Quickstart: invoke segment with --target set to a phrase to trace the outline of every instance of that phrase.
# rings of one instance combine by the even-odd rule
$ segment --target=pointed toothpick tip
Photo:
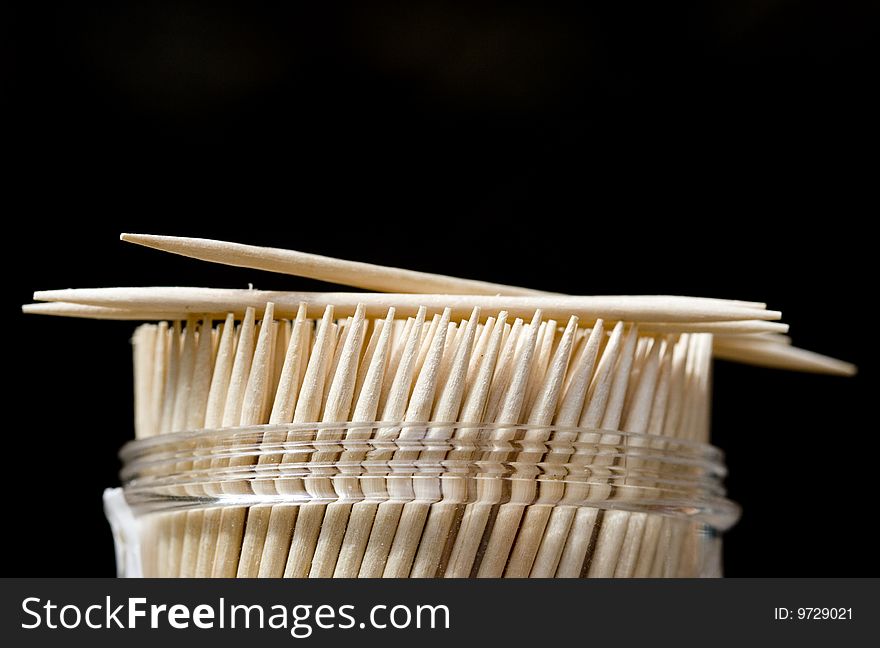
[[[135,244],[148,246],[167,237],[156,235],[136,233],[131,233],[123,232],[119,237],[121,241]]]

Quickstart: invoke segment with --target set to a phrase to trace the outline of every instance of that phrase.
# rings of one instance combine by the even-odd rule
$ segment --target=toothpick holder
[[[722,481],[725,474],[722,453],[710,445],[674,437],[572,427],[454,423],[349,422],[269,425],[175,433],[131,442],[121,450],[123,491],[139,538],[119,549],[130,574],[154,577],[720,577],[721,534],[738,520],[739,508],[725,497]]]

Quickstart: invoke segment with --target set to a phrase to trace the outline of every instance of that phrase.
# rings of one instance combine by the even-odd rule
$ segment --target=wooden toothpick
[[[459,294],[517,295],[542,294],[542,291],[506,285],[345,260],[296,251],[199,238],[194,238],[122,233],[121,240],[205,261],[315,279],[373,290],[392,292]]]
[[[297,311],[300,303],[306,303],[310,316],[316,315],[328,305],[334,306],[338,316],[352,315],[360,302],[364,304],[366,314],[371,317],[379,316],[394,306],[400,316],[412,316],[422,307],[436,313],[450,307],[452,316],[464,317],[476,307],[486,310],[506,310],[517,316],[527,316],[540,308],[548,318],[566,319],[573,315],[587,321],[602,319],[666,323],[740,321],[745,320],[779,320],[781,312],[722,302],[718,300],[677,296],[580,296],[548,295],[524,296],[369,293],[318,293],[176,287],[67,289],[35,292],[34,299],[38,301],[58,301],[133,310],[193,313],[239,312],[246,307],[262,309],[268,301],[274,303],[279,316],[289,316]]]

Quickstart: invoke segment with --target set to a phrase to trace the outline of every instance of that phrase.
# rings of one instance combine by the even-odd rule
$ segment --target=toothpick
[[[450,476],[431,481],[425,485],[417,484],[415,488],[416,496],[427,500],[434,488],[442,492],[442,499],[430,507],[420,540],[416,545],[410,577],[423,578],[435,576],[442,567],[441,562],[447,545],[451,550],[451,533],[455,518],[467,494],[467,484],[459,477]],[[457,341],[448,374],[431,417],[433,421],[452,422],[458,419],[467,381],[467,375],[480,313],[476,308],[468,320],[458,328],[462,338]],[[451,437],[452,427],[443,426],[429,429],[426,434],[426,439],[442,439]],[[423,451],[419,457],[424,461],[439,461],[444,458],[431,451]]]
[[[205,261],[315,279],[373,290],[391,292],[430,292],[444,294],[507,294],[514,295],[541,294],[541,291],[506,285],[332,258],[303,252],[206,239],[122,233],[121,240]]]
[[[323,389],[327,365],[331,362],[335,338],[332,321],[334,313],[332,306],[327,306],[316,336],[314,348],[310,357],[294,415],[294,422],[308,422],[315,421],[320,413]],[[290,550],[284,572],[286,578],[307,576],[317,543],[317,533],[323,513],[323,506],[309,504],[299,507],[294,533],[290,543]],[[308,499],[308,494],[301,479],[284,479],[277,482],[280,492]],[[288,463],[306,459],[306,453],[285,453],[282,461]],[[264,552],[274,553],[279,549],[266,545]]]
[[[187,409],[187,421],[184,429],[191,430],[198,429],[204,426],[206,410],[213,370],[213,354],[212,323],[210,319],[205,319],[202,323],[199,334],[195,365],[191,386],[190,399]]]
[[[713,353],[717,358],[772,368],[829,374],[843,376],[854,376],[857,372],[857,367],[850,363],[786,344],[758,337],[754,339],[729,339],[717,338],[713,347]]]
[[[590,491],[590,486],[585,483],[572,482],[566,490],[565,499],[579,505],[565,537],[559,539],[563,546],[555,577],[574,578],[582,575],[598,516],[598,509],[583,505]],[[619,322],[612,331],[596,368],[579,424],[585,429],[596,429],[601,426],[611,389],[614,367],[618,359],[623,340],[624,324]],[[593,454],[582,446],[573,454],[572,462],[583,462],[589,465]],[[579,439],[582,444],[597,443],[601,437],[597,434],[583,433]]]
[[[167,361],[165,391],[162,403],[160,432],[163,434],[171,431],[173,419],[173,413],[175,396],[178,385],[180,362],[180,350],[181,324],[179,320],[173,323],[172,328],[169,332],[170,340],[170,349]]]
[[[464,317],[476,307],[486,310],[507,310],[514,316],[527,316],[540,308],[548,318],[567,318],[574,315],[584,320],[604,319],[646,322],[710,322],[752,320],[779,320],[780,312],[723,303],[709,299],[674,296],[583,296],[546,295],[526,296],[353,293],[318,293],[176,287],[135,288],[68,289],[34,292],[34,299],[38,301],[57,301],[149,311],[175,311],[198,314],[222,312],[239,312],[246,307],[262,309],[267,302],[274,302],[279,316],[288,316],[296,311],[300,302],[307,303],[311,317],[330,304],[335,307],[338,316],[351,316],[359,303],[364,303],[367,316],[379,316],[393,306],[401,316],[414,315],[422,306],[435,313],[450,307],[452,316]]]
[[[300,387],[300,366],[303,357],[307,356],[309,350],[303,342],[302,330],[306,325],[306,304],[301,304],[297,312],[284,360],[284,362],[274,400],[269,422],[273,424],[288,423],[292,421],[297,398]]]
[[[502,574],[512,539],[507,531],[512,525],[518,524],[522,514],[522,507],[517,502],[497,505],[495,522],[490,521],[483,535],[482,552],[478,553],[477,560],[472,568],[479,577],[498,577]],[[514,424],[519,420],[525,397],[525,391],[530,373],[542,317],[541,311],[536,311],[514,360],[514,368],[511,380],[506,390],[496,421],[497,423]],[[515,433],[516,428],[500,428],[492,432],[491,439],[501,441],[511,439]]]
[[[274,316],[274,304],[268,303],[265,309],[247,372],[247,378],[242,400],[238,425],[248,426],[265,423],[266,396],[269,390],[268,382],[271,369],[275,331]],[[258,574],[263,544],[268,526],[271,507],[258,505],[249,507],[229,507],[224,513],[235,514],[235,526],[244,525],[243,537],[240,546],[230,544],[228,548],[218,544],[217,555],[229,554],[229,558],[221,560],[230,566],[237,559],[236,577],[254,577]],[[225,483],[225,492],[247,495],[253,493],[251,483],[245,479]],[[257,458],[248,452],[231,458],[227,464],[231,467],[240,467],[252,465],[257,462]],[[232,452],[237,451],[240,441],[250,444],[249,434],[245,433],[241,438],[237,434],[232,440]],[[243,326],[241,334],[251,340],[253,336]],[[233,378],[237,372],[233,367]],[[243,348],[240,342],[239,351]]]
[[[404,577],[409,575],[430,507],[426,500],[435,494],[418,490],[412,480],[395,480],[390,486],[391,496],[412,499],[404,505],[396,532],[390,548],[382,577]],[[431,343],[412,393],[405,417],[405,421],[423,422],[429,418],[435,401],[442,356],[445,346],[450,311],[446,309],[435,328]],[[399,439],[410,439],[424,437],[427,433],[420,428],[402,430]],[[418,453],[404,451],[395,452],[394,460],[402,460],[418,457]],[[420,488],[435,488],[439,493],[439,483],[432,480],[431,484],[419,483]]]
[[[195,367],[196,341],[195,335],[196,319],[191,316],[187,322],[181,356],[178,379],[178,384],[175,390],[172,411],[171,431],[179,431],[186,428],[187,414],[187,407],[189,402],[193,373]]]
[[[133,360],[136,370],[134,375],[135,381],[135,430],[136,438],[143,438],[151,435],[153,425],[151,407],[153,401],[152,384],[153,366],[158,329],[155,325],[145,324],[137,328],[132,339],[133,351]]]
[[[528,484],[529,488],[520,488],[523,494],[511,496],[516,500],[534,502],[523,509],[519,532],[512,526],[507,532],[515,542],[512,546],[504,573],[505,578],[519,578],[529,576],[552,511],[564,492],[562,485],[549,483],[542,485],[539,494],[536,482]],[[566,375],[577,330],[578,319],[572,316],[565,330],[546,373],[528,417],[528,424],[538,426],[549,425],[555,416]],[[549,432],[541,429],[527,429],[524,438],[531,441],[548,441]],[[539,461],[543,458],[543,453],[521,452],[517,460],[525,462],[532,460]],[[525,486],[527,482],[523,481],[515,485]]]
[[[363,308],[359,307],[351,321],[339,362],[333,376],[322,418],[324,422],[343,422],[348,420],[356,381],[365,325]],[[310,578],[332,577],[350,512],[351,503],[335,501],[325,507],[314,554],[309,573]],[[329,477],[311,478],[305,480],[307,490],[313,498],[320,500],[336,500],[338,495]],[[342,446],[334,446],[333,448],[319,451],[313,454],[311,461],[319,465],[337,460]],[[343,429],[323,429],[318,431],[315,438],[319,441],[342,439]],[[312,472],[332,474],[336,470],[319,468]]]
[[[28,314],[115,320],[164,321],[180,319],[188,315],[181,310],[169,311],[156,311],[87,305],[55,301],[22,305],[22,312]],[[783,322],[744,319],[739,320],[715,322],[709,321],[672,323],[668,322],[642,322],[642,332],[653,333],[698,332],[713,333],[720,337],[760,334],[783,334],[789,331],[789,326]],[[221,319],[227,314],[222,311],[200,314],[206,317]],[[294,316],[289,311],[280,311],[279,316]],[[243,311],[236,309],[233,314],[240,317]],[[589,317],[582,321],[589,322]]]
[[[338,553],[333,575],[337,578],[349,578],[357,576],[368,542],[373,520],[378,506],[375,502],[359,501],[349,511],[349,522]],[[353,416],[355,421],[370,421],[375,419],[386,371],[393,332],[394,309],[390,309],[383,325],[363,381]],[[339,489],[354,499],[363,495],[358,479],[353,477],[339,477]],[[365,452],[349,451],[342,454],[341,464],[345,466],[362,460],[366,456]],[[369,427],[351,429],[346,436],[347,439],[367,438],[373,430]]]
[[[358,576],[362,578],[374,578],[382,575],[403,508],[402,502],[390,500],[381,502],[377,508]],[[416,358],[426,311],[422,307],[418,312],[405,344],[382,416],[383,420],[394,421],[403,419],[408,407],[410,388],[415,377]],[[379,428],[376,432],[376,439],[394,439],[401,428]],[[374,460],[390,459],[390,453],[376,450],[373,454]],[[424,388],[417,392],[422,400],[427,395]],[[368,523],[369,517],[363,521],[364,527]],[[419,409],[424,406],[418,402]]]
[[[245,315],[238,337],[238,342],[230,376],[229,387],[227,392],[222,422],[223,427],[239,426],[246,385],[253,358],[254,345],[255,309],[249,308]]]
[[[580,418],[600,348],[605,338],[604,323],[600,319],[592,329],[578,358],[574,361],[570,379],[555,419],[555,424],[563,428],[576,426]],[[553,577],[556,573],[569,532],[578,508],[562,501],[553,508],[530,573],[530,577],[543,578]],[[567,490],[570,500],[578,500],[581,496],[575,493],[579,485],[573,484],[563,487],[563,499]],[[561,464],[569,460],[571,453],[549,455],[548,461]],[[573,439],[574,432],[557,432],[556,439]]]

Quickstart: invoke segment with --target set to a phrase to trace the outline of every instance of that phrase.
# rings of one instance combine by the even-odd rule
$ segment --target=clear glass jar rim
[[[433,500],[444,497],[443,484],[472,484],[464,490],[492,488],[491,483],[517,484],[528,490],[533,483],[539,494],[555,489],[574,494],[569,502],[603,508],[642,507],[709,520],[717,528],[725,528],[737,518],[736,505],[725,498],[723,453],[714,446],[686,439],[597,428],[458,422],[350,421],[249,426],[177,432],[127,443],[120,451],[123,467],[121,475],[128,499],[155,507],[285,503],[328,503],[340,498],[350,502],[364,497]],[[575,498],[588,490],[592,499]],[[530,494],[516,501],[528,503]]]
[[[605,436],[617,436],[623,439],[637,439],[644,443],[655,443],[678,446],[689,449],[692,454],[713,463],[723,465],[724,455],[722,450],[710,444],[663,435],[655,435],[612,429],[573,426],[539,425],[524,423],[486,423],[435,421],[416,422],[408,421],[340,421],[336,422],[314,422],[237,426],[181,431],[130,441],[123,445],[119,452],[119,457],[124,463],[139,455],[150,452],[160,446],[207,438],[221,440],[225,437],[234,438],[250,433],[259,434],[274,432],[300,433],[301,438],[290,439],[289,442],[314,440],[317,432],[325,430],[376,429],[435,429],[524,430],[533,433],[545,433],[549,435],[572,434],[576,437],[587,434]],[[457,441],[455,437],[430,439],[441,443]],[[412,437],[411,441],[420,441],[419,437]],[[335,441],[348,441],[344,438]],[[388,439],[395,442],[399,439]]]

